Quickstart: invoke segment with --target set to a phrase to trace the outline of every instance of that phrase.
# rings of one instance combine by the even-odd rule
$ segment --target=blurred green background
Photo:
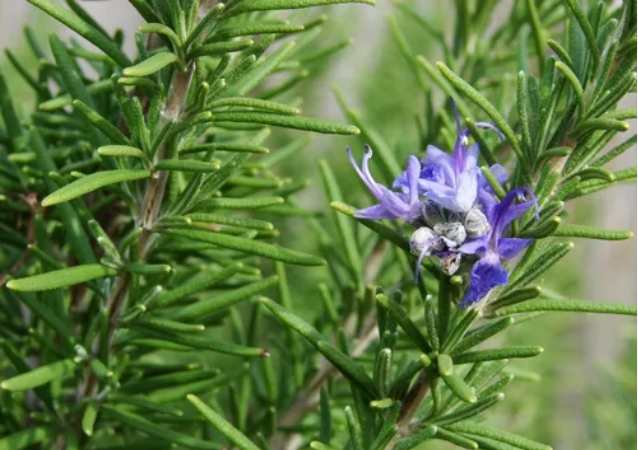
[[[557,450],[627,450],[636,448],[636,322],[623,317],[555,314],[513,327],[509,337],[515,343],[541,344],[546,350],[544,355],[518,367],[541,375],[541,381],[517,382],[507,388],[508,400],[495,410],[488,421],[542,442],[551,442]],[[376,8],[348,6],[333,9],[324,35],[332,42],[350,39],[352,43],[319,68],[319,75],[303,82],[299,90],[303,95],[303,108],[306,113],[332,119],[343,119],[331,88],[337,85],[350,104],[385,137],[399,155],[420,154],[414,115],[423,106],[423,95],[390,36],[386,18],[395,11],[391,1],[380,0]],[[572,297],[632,303],[636,301],[636,239],[622,242],[580,241],[572,254],[551,270],[546,284]],[[351,138],[311,136],[308,146],[280,171],[310,179],[310,187],[298,197],[301,206],[318,211],[328,208],[319,185],[317,161],[327,158],[339,177],[348,202],[363,206],[367,200],[345,157],[346,145],[359,146],[361,142]],[[636,185],[616,186],[596,196],[570,205],[573,221],[611,228],[636,230]],[[37,30],[44,45],[47,33],[56,32],[55,24],[25,2],[4,0],[0,4],[0,45],[10,47],[26,66],[38,63],[30,58],[22,41],[21,28],[27,23]],[[110,30],[120,27],[128,33],[127,48],[131,50],[131,36],[141,20],[125,0],[83,2],[84,6]],[[323,275],[320,270],[294,269],[291,273],[298,310],[310,314],[319,300],[315,289],[307,292]],[[401,27],[408,37],[413,50],[434,61],[441,57],[437,45],[410,21],[397,15]],[[422,0],[413,4],[428,20],[443,29],[451,29],[454,13],[450,8],[451,2]],[[302,219],[286,225],[289,247],[316,247],[314,232]],[[12,91],[27,111],[30,107],[29,91],[3,57],[0,68],[7,74]],[[616,162],[618,167],[626,167],[635,157],[635,149]],[[511,2],[501,1],[495,16],[505,16]],[[624,107],[634,107],[637,99],[634,94],[624,100]],[[437,442],[426,448],[445,448],[445,443]],[[635,132],[635,125],[622,139]],[[286,139],[280,133],[274,139]]]

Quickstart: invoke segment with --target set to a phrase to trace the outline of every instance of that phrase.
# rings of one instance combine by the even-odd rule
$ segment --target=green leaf
[[[444,343],[441,350],[447,353],[451,349],[455,348],[460,340],[477,317],[479,315],[479,311],[473,309],[469,309],[462,313],[458,319],[454,318],[453,322],[454,324],[452,328],[445,338]]]
[[[220,164],[218,160],[209,161],[205,161],[189,159],[165,159],[158,161],[155,165],[155,169],[158,170],[177,171],[184,172],[198,172],[207,173],[216,171],[220,169]]]
[[[105,145],[107,146],[102,146],[97,149],[97,153],[102,156],[127,157],[131,157],[145,159],[146,157],[143,151],[139,148],[133,147],[126,145]]]
[[[521,123],[523,143],[524,143],[529,155],[533,148],[533,141],[531,136],[529,111],[530,103],[528,93],[528,87],[527,76],[525,72],[519,71],[517,78],[517,103],[519,118]]]
[[[463,401],[467,403],[477,403],[477,396],[474,388],[465,383],[462,377],[452,372],[453,373],[442,375],[444,381],[454,395]]]
[[[404,438],[399,441],[396,446],[394,450],[409,450],[413,449],[417,446],[425,441],[432,439],[438,432],[439,428],[435,425],[427,425],[424,429],[417,431],[411,435]]]
[[[10,280],[7,284],[8,289],[27,292],[49,290],[73,285],[86,282],[94,279],[117,275],[117,271],[115,269],[98,264],[86,264],[22,278]]]
[[[97,404],[94,402],[89,402],[85,408],[82,418],[82,424],[81,422],[83,432],[88,436],[92,436],[96,419],[97,418],[98,408]]]
[[[216,19],[218,19],[219,15],[225,10],[225,4],[219,3],[214,6],[210,8],[203,18],[197,22],[196,26],[190,33],[184,42],[184,47],[187,48],[199,37],[201,33],[208,29],[211,23]]]
[[[107,36],[84,21],[72,12],[61,7],[49,0],[28,0],[28,1],[85,38],[103,51],[116,62],[119,66],[124,67],[131,64],[126,56],[116,44],[111,37]]]
[[[193,333],[186,334],[169,331],[159,331],[146,328],[142,330],[137,330],[144,335],[151,337],[159,342],[177,344],[179,350],[188,349],[197,349],[204,350],[242,357],[269,357],[268,351],[259,347],[251,347],[234,344],[226,340],[221,340],[213,339],[207,336],[202,336],[201,332],[195,333],[198,335],[193,335]]]
[[[438,325],[438,321],[435,312],[434,301],[431,295],[428,295],[424,301],[424,306],[425,324],[427,331],[428,336],[433,350],[438,351],[440,346]]]
[[[169,52],[160,52],[132,66],[128,67],[123,70],[123,75],[129,77],[142,77],[154,74],[168,65],[172,64],[178,60],[177,56],[173,53]]]
[[[381,396],[387,396],[388,390],[388,386],[391,374],[392,364],[392,350],[388,348],[382,348],[376,355],[374,370],[374,376],[373,378],[377,386]]]
[[[292,379],[297,385],[301,385],[304,381],[305,377],[305,364],[303,354],[303,342],[299,339],[295,335],[293,330],[287,329],[288,342],[290,342],[290,359],[292,367]],[[278,287],[278,293],[280,301],[283,307],[290,309],[293,303],[285,265],[280,262],[275,262],[275,269],[279,280]]]
[[[596,40],[596,35],[585,13],[579,4],[578,0],[564,0],[564,2],[571,11],[578,23],[584,34],[591,53],[594,57],[595,67],[599,66],[600,60],[600,52]]]
[[[572,87],[572,88],[578,99],[581,113],[582,114],[586,113],[585,112],[584,92],[577,75],[573,72],[569,66],[561,61],[557,61],[555,64],[555,68],[559,70],[565,77]]]
[[[438,62],[436,65],[438,69],[449,82],[457,89],[478,106],[493,120],[495,124],[503,133],[507,137],[511,144],[512,148],[519,160],[524,160],[520,143],[516,135],[503,116],[498,111],[482,94],[452,71],[442,62]]]
[[[204,270],[201,271],[191,278],[183,282],[178,286],[172,289],[161,292],[155,297],[151,299],[147,307],[164,307],[200,292],[208,289],[220,282],[228,279],[234,274],[241,269],[243,263],[234,263],[223,269],[218,271]]]
[[[199,204],[204,209],[253,209],[264,208],[285,203],[284,197],[266,196],[260,197],[228,198],[221,197],[217,198],[210,198]]]
[[[132,263],[126,263],[122,268],[122,270],[137,274],[144,275],[155,275],[160,274],[165,275],[171,273],[173,270],[172,266],[165,264],[150,264],[134,262]]]
[[[454,369],[452,360],[450,356],[445,354],[437,354],[437,368],[440,375],[443,376],[452,374]]]
[[[616,158],[621,155],[626,151],[632,148],[636,145],[636,134],[635,134],[629,138],[610,150],[602,156],[597,159],[589,165],[592,166],[599,167],[612,161]]]
[[[188,154],[201,152],[216,151],[236,152],[247,153],[253,153],[266,154],[271,153],[269,149],[263,146],[257,145],[252,145],[248,143],[208,143],[195,145],[184,148],[179,152],[182,154]]]
[[[208,316],[229,307],[277,284],[278,278],[276,275],[244,286],[216,294],[208,299],[203,300],[199,300],[189,305],[181,307],[174,315],[177,319],[186,320],[196,319]]]
[[[564,63],[573,68],[573,62],[567,51],[560,43],[555,40],[550,38],[547,41],[548,46],[551,48]]]
[[[176,432],[165,426],[154,423],[141,416],[132,413],[121,408],[109,405],[103,405],[101,410],[124,424],[158,439],[165,441],[169,443],[194,449],[210,450],[218,448],[215,444],[192,437],[188,435]]]
[[[114,125],[96,111],[81,100],[73,100],[72,104],[75,110],[91,124],[97,128],[101,132],[111,141],[116,144],[125,145],[130,144],[129,139]]]
[[[374,381],[370,378],[362,367],[350,357],[343,353],[327,341],[326,338],[313,327],[305,321],[271,300],[266,298],[261,298],[260,301],[285,325],[296,331],[300,334],[332,363],[342,374],[365,390],[372,398],[378,398],[378,393]]]
[[[541,72],[545,58],[546,48],[546,34],[539,17],[539,12],[535,0],[527,0],[527,9],[528,11],[535,42],[536,50]]]
[[[454,347],[454,351],[453,356],[463,352],[477,345],[502,331],[514,323],[512,317],[491,322],[470,331],[458,345]]]
[[[454,357],[454,364],[464,364],[482,361],[488,361],[506,359],[535,357],[542,353],[545,350],[539,346],[518,346],[499,349],[479,350],[480,351],[467,352]]]
[[[204,375],[193,381],[189,382],[188,380],[184,381],[176,380],[169,383],[167,388],[157,389],[145,396],[144,398],[155,403],[165,403],[175,401],[182,401],[187,394],[192,393],[198,393],[202,392],[209,393],[220,387],[228,386],[231,381],[236,382],[245,376],[249,368],[249,364],[246,364],[238,370],[230,370],[226,375],[215,376],[209,371],[202,371]],[[170,381],[171,374],[166,377],[166,382]]]
[[[630,239],[634,236],[632,231],[626,230],[607,230],[584,225],[568,224],[561,224],[556,231],[552,233],[553,236],[562,237],[573,237],[606,240],[623,240]]]
[[[233,95],[245,95],[257,86],[283,62],[295,46],[295,41],[286,44],[276,51],[271,54],[268,58],[262,60],[257,64],[250,64],[248,71],[242,74],[238,77],[238,81],[229,88],[229,92]]]
[[[3,119],[5,128],[10,137],[15,138],[20,134],[22,127],[13,103],[11,95],[4,76],[0,72],[0,113]]]
[[[18,450],[33,446],[33,445],[47,441],[52,441],[55,437],[54,431],[46,427],[38,426],[33,426],[20,431],[0,438],[0,450]]]
[[[357,279],[362,267],[361,257],[357,247],[357,243],[351,220],[340,214],[335,213],[335,219],[341,242],[346,254],[353,276]],[[324,160],[320,160],[319,163],[320,172],[326,193],[330,201],[338,201],[342,200],[342,196],[341,191],[334,174],[327,162]]]
[[[138,408],[154,413],[166,414],[177,417],[181,417],[184,415],[183,411],[172,406],[168,406],[144,399],[138,396],[112,394],[108,397],[113,403],[117,402],[119,404],[131,405]]]
[[[253,123],[316,132],[330,134],[355,135],[360,133],[359,128],[349,125],[344,125],[339,123],[300,116],[283,115],[254,112],[216,112],[213,116],[214,122],[230,122]]]
[[[559,217],[553,217],[542,221],[537,225],[519,233],[518,236],[525,238],[533,238],[537,239],[545,237],[552,235],[560,225],[563,220]]]
[[[513,275],[512,280],[507,287],[508,292],[516,288],[525,286],[537,278],[562,258],[575,247],[572,242],[561,242],[551,244],[537,255],[531,261],[524,264],[519,264],[519,266]]]
[[[436,434],[436,437],[454,444],[457,446],[467,449],[475,450],[479,448],[478,443],[468,438],[454,432],[449,431],[443,428],[439,428]]]
[[[25,372],[11,378],[5,380],[0,383],[0,388],[11,391],[23,391],[37,387],[58,379],[63,379],[68,377],[73,374],[78,364],[72,359],[65,359],[54,363],[41,366],[28,372]]]
[[[537,286],[532,286],[532,287],[513,290],[504,294],[499,297],[494,301],[489,303],[488,309],[493,310],[497,309],[501,307],[522,302],[528,300],[538,297],[542,293],[541,289]]]
[[[206,231],[179,229],[172,228],[166,231],[167,236],[181,237],[209,243],[217,246],[260,256],[293,264],[314,266],[324,264],[324,260],[316,256],[292,250],[275,245],[249,239]]]
[[[72,103],[73,99],[68,93],[43,102],[38,105],[38,108],[43,111],[52,111],[66,107]],[[86,88],[89,94],[95,95],[109,91],[113,88],[113,84],[110,78],[109,79],[101,80],[87,86]]]
[[[432,350],[429,345],[426,338],[413,321],[409,317],[406,311],[396,302],[390,299],[385,294],[378,294],[376,297],[377,302],[385,309],[386,309],[392,318],[403,330],[411,341],[420,348],[423,352],[428,353]]]
[[[213,223],[223,225],[228,225],[264,231],[271,231],[275,229],[274,225],[270,222],[258,219],[238,217],[234,217],[223,214],[209,213],[192,213],[186,217],[194,222]]]
[[[5,340],[2,345],[2,350],[7,359],[16,370],[19,373],[29,372],[31,369],[26,359],[22,357],[12,343]],[[34,389],[34,392],[37,396],[46,406],[51,411],[55,410],[55,406],[53,403],[51,392],[46,386],[41,386]]]
[[[278,34],[289,33],[295,33],[304,31],[305,27],[303,25],[293,24],[285,22],[269,22],[265,21],[261,22],[257,21],[252,23],[245,23],[234,24],[231,26],[222,27],[216,30],[212,39],[228,39],[226,38],[258,34],[267,34],[274,33]]]
[[[579,126],[575,129],[574,134],[575,136],[580,137],[598,130],[610,130],[622,132],[628,130],[629,126],[626,122],[614,118],[606,117],[597,117],[599,118],[589,119],[579,124]]]
[[[253,442],[220,415],[194,395],[190,394],[185,397],[213,426],[217,430],[241,450],[260,450]]]
[[[145,33],[155,33],[163,35],[167,37],[176,49],[181,46],[181,42],[179,37],[172,29],[165,25],[160,23],[144,23],[139,27],[139,31]]]
[[[251,108],[272,112],[292,115],[296,115],[301,112],[298,108],[277,102],[253,98],[247,97],[224,97],[210,103],[207,107],[211,109],[226,107]]]
[[[146,327],[160,331],[179,332],[201,332],[207,328],[201,324],[190,324],[167,319],[151,317],[143,317],[143,318],[135,320],[134,325],[142,328]]]
[[[94,106],[93,99],[89,93],[87,88],[84,83],[84,76],[74,57],[66,46],[57,35],[53,34],[49,38],[51,49],[61,76],[61,87],[74,99],[80,100],[89,105]]]
[[[363,438],[363,434],[359,423],[355,417],[351,407],[347,405],[344,409],[346,421],[350,439],[350,448],[353,450],[364,450]]]
[[[103,171],[90,174],[78,179],[48,195],[41,202],[42,206],[45,207],[68,201],[108,185],[126,181],[130,181],[142,179],[150,177],[151,172],[147,170],[116,169],[114,170]]]
[[[452,412],[440,417],[435,421],[440,425],[445,425],[475,416],[484,411],[490,408],[500,401],[504,400],[505,396],[502,392],[501,392],[477,401],[476,403],[457,409]]]
[[[233,7],[229,8],[227,12],[227,16],[232,16],[244,13],[256,11],[283,10],[304,8],[344,3],[360,3],[374,5],[374,0],[246,0]]]
[[[536,299],[528,302],[502,308],[494,313],[497,316],[525,313],[538,312],[578,312],[607,314],[636,315],[636,307],[628,305],[603,303],[593,303],[588,301],[568,299]]]
[[[502,430],[492,428],[481,423],[465,421],[457,423],[448,426],[449,429],[462,433],[468,433],[493,439],[500,442],[506,443],[521,449],[528,450],[553,450],[550,446],[536,442],[518,435]]]
[[[238,52],[251,47],[255,44],[255,40],[244,38],[230,41],[216,42],[207,44],[196,47],[188,56],[194,58],[204,56],[209,56],[213,57],[225,54],[225,53]]]

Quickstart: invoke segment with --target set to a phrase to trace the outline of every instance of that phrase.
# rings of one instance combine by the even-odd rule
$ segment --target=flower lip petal
[[[418,201],[418,181],[421,170],[421,165],[418,159],[414,155],[410,155],[408,161],[408,165],[406,169],[406,172],[408,184],[409,204],[413,204],[414,202]]]
[[[367,147],[363,157],[362,167],[360,168],[353,156],[352,148],[348,147],[347,151],[348,157],[352,166],[360,178],[373,195],[379,200],[382,194],[377,183],[373,179],[369,171],[368,163],[367,163],[372,156],[372,150],[368,147]]]
[[[390,212],[386,207],[380,204],[378,204],[366,208],[360,209],[355,211],[354,217],[361,219],[375,220],[386,219],[394,219],[395,215]]]
[[[375,181],[370,171],[369,162],[373,154],[372,149],[366,145],[361,167],[355,161],[352,150],[348,147],[348,157],[357,174],[379,203],[371,207],[359,210],[355,213],[355,217],[373,220],[378,219],[402,219],[408,222],[412,222],[420,216],[420,206],[418,186],[418,179],[420,172],[420,163],[416,157],[412,156],[408,161],[408,166],[401,176],[396,179],[394,185],[402,191],[396,192]]]
[[[507,226],[513,221],[520,217],[528,211],[537,202],[534,193],[528,188],[516,188],[508,192],[501,202],[494,208],[494,222],[493,224],[494,232],[499,238]],[[525,199],[520,204],[515,202],[521,198]]]
[[[498,243],[498,253],[502,259],[512,259],[517,255],[523,250],[530,245],[532,241],[531,239],[517,238],[501,238]]]
[[[466,308],[476,303],[486,296],[492,289],[500,285],[506,284],[508,280],[508,274],[505,268],[500,264],[498,256],[489,252],[488,254],[475,263],[472,269],[470,277],[470,284],[463,298],[460,303],[460,308]]]
[[[463,172],[459,175],[456,197],[456,202],[459,211],[465,212],[470,210],[476,201],[478,186],[478,182],[476,170]]]

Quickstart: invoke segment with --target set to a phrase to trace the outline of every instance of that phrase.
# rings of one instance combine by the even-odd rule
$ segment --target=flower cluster
[[[442,270],[449,275],[456,274],[464,260],[473,261],[469,285],[460,304],[461,307],[468,307],[485,297],[491,289],[508,282],[508,273],[501,263],[514,257],[530,244],[530,240],[507,236],[509,225],[529,210],[535,203],[535,197],[528,188],[513,188],[500,201],[478,167],[478,144],[469,144],[469,130],[463,129],[457,119],[457,137],[451,154],[429,144],[423,159],[410,155],[405,169],[394,181],[391,189],[376,182],[371,175],[369,164],[373,151],[367,146],[360,168],[356,162],[349,148],[348,153],[350,161],[356,172],[379,203],[356,212],[355,217],[369,220],[388,219],[403,220],[416,228],[410,239],[410,249],[417,258],[415,278],[419,274],[422,261],[427,256],[436,256],[440,261]],[[508,176],[504,168],[497,164],[489,168],[500,183],[506,182]],[[478,122],[478,126],[500,133],[492,124]]]

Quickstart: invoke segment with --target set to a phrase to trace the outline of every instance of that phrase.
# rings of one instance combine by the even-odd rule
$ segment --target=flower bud
[[[467,233],[468,237],[473,238],[485,235],[487,233],[490,231],[490,225],[487,218],[481,210],[477,208],[472,208],[467,214],[464,220],[464,226]]]
[[[421,211],[422,217],[427,225],[432,226],[438,223],[446,221],[439,207],[433,203],[429,201],[424,201],[421,206]]]
[[[451,253],[441,258],[441,268],[445,274],[450,275],[454,275],[458,270],[460,266],[461,262],[461,253]]]
[[[434,231],[442,237],[445,243],[449,247],[457,247],[466,240],[467,234],[465,229],[462,223],[458,222],[447,222],[445,223],[439,223],[434,226]]]
[[[425,250],[426,254],[430,254],[432,250],[442,250],[444,247],[440,237],[436,234],[428,227],[419,227],[412,235],[410,238],[410,250],[413,255],[418,256]]]

